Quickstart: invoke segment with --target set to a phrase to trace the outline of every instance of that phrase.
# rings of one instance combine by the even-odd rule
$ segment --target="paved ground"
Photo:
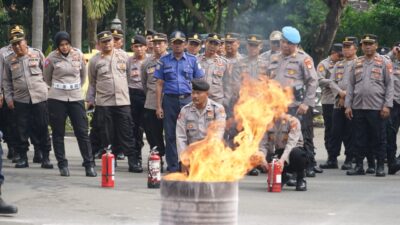
[[[3,197],[9,202],[15,204],[19,207],[19,213],[14,216],[0,216],[0,225],[33,224],[59,225],[92,224],[158,224],[160,212],[160,197],[159,190],[146,189],[146,173],[140,174],[127,173],[127,161],[120,161],[116,176],[116,187],[112,189],[105,189],[100,187],[100,177],[90,178],[85,177],[75,139],[67,138],[67,154],[70,161],[71,177],[59,177],[58,169],[48,170],[41,169],[38,164],[30,164],[30,169],[14,169],[9,161],[5,160],[4,171],[6,178],[6,183],[3,190]],[[308,178],[308,192],[295,192],[293,188],[287,187],[280,193],[266,193],[266,176],[247,177],[240,182],[239,201],[239,224],[251,225],[256,224],[302,224],[306,225],[321,224],[327,225],[334,224],[359,225],[372,224],[399,224],[398,215],[400,208],[400,175],[388,176],[384,178],[378,178],[371,175],[359,177],[349,177],[339,170],[328,170],[314,178]],[[322,143],[323,129],[316,129],[317,161],[322,162],[327,157]],[[149,151],[147,145],[143,152]],[[53,164],[56,161],[52,155]]]

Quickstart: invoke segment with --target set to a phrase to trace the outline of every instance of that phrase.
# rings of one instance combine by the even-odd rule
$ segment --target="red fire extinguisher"
[[[281,187],[282,167],[277,158],[274,158],[271,163],[268,164],[268,192],[281,192]]]
[[[114,187],[114,182],[115,176],[114,178],[115,172],[115,157],[112,153],[111,150],[111,146],[108,146],[107,150],[106,148],[106,153],[102,155],[102,187]]]
[[[148,180],[147,184],[148,188],[160,188],[161,176],[161,156],[160,158],[159,153],[157,150],[157,146],[150,151],[150,154],[148,160]]]

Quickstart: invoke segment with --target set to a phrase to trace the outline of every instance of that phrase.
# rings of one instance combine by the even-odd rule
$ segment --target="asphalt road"
[[[42,225],[108,224],[158,224],[160,216],[160,193],[158,189],[146,189],[147,173],[137,174],[128,173],[127,160],[119,161],[119,165],[116,170],[116,184],[114,189],[100,188],[100,176],[93,178],[85,177],[77,144],[75,138],[66,138],[66,146],[67,156],[69,160],[71,177],[60,177],[57,169],[49,170],[41,169],[39,164],[30,163],[30,169],[15,169],[8,159],[4,161],[4,173],[6,177],[6,182],[3,188],[3,198],[8,202],[17,205],[19,209],[18,214],[13,216],[0,216],[0,225],[35,224]],[[308,178],[308,192],[296,192],[292,187],[285,187],[281,193],[267,193],[266,188],[266,176],[246,177],[239,183],[239,224],[251,225],[256,224],[288,224],[305,225],[322,224],[326,225],[335,224],[357,225],[382,224],[399,224],[400,198],[400,174],[380,178],[370,175],[354,177],[346,176],[343,170],[325,170],[323,174],[318,174],[316,178]],[[323,162],[326,158],[326,153],[323,146],[323,129],[317,128],[315,132],[315,142],[317,149],[317,162]],[[143,150],[145,159],[149,148],[147,144]],[[341,155],[340,164],[345,159]],[[100,166],[96,169],[100,175]],[[32,150],[29,156],[32,161]],[[52,154],[52,162],[56,164]]]

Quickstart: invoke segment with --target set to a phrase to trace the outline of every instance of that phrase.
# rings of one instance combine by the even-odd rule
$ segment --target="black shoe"
[[[341,170],[348,170],[352,169],[352,165],[351,161],[346,162],[346,160],[342,166],[341,165]]]
[[[313,169],[315,173],[323,173],[323,169],[319,166],[314,166]]]
[[[60,169],[59,167],[60,175],[63,176],[69,177],[70,175],[70,173],[68,167],[61,167]]]
[[[16,152],[15,151],[12,159],[12,163],[17,163],[20,159],[20,154]]]
[[[326,163],[322,164],[321,163],[319,167],[323,169],[336,169],[338,168],[338,164],[337,160],[327,160]]]
[[[375,172],[375,168],[371,167],[368,167],[366,171],[367,174],[374,174]]]
[[[379,177],[384,177],[386,176],[384,168],[384,162],[383,160],[377,163],[376,176]]]
[[[365,172],[362,166],[357,166],[347,171],[346,174],[350,176],[355,175],[365,175]]]
[[[142,162],[135,157],[133,156],[128,156],[128,162],[129,168],[129,172],[137,173],[141,173],[143,172],[142,163]]]
[[[97,175],[96,171],[95,171],[94,167],[90,166],[86,167],[85,168],[86,176],[89,177],[96,177]]]
[[[14,214],[18,212],[18,211],[17,207],[7,204],[0,196],[0,214]]]
[[[29,167],[28,160],[25,158],[26,159],[20,158],[16,164],[15,163],[15,168],[25,168]]]
[[[314,167],[310,168],[307,168],[306,171],[306,177],[316,177],[316,174],[314,170]]]
[[[117,155],[117,160],[124,160],[125,158],[125,157],[124,153],[120,153],[118,154]]]
[[[397,173],[398,170],[399,172],[400,168],[400,160],[396,159],[394,162],[389,165],[388,166],[388,173],[389,175],[393,175]]]
[[[291,177],[292,176],[290,176],[286,173],[282,173],[282,177],[281,186],[282,187],[286,184],[287,184]]]
[[[255,168],[251,170],[250,170],[247,175],[252,176],[258,176],[259,175],[259,171]]]
[[[286,183],[287,186],[292,187],[296,186],[297,182],[296,183],[296,178],[292,177],[290,177]]]
[[[296,183],[296,191],[307,191],[307,184],[305,180],[303,179],[298,179]]]
[[[36,150],[34,152],[33,163],[42,163],[43,158],[42,157],[42,153],[40,151]]]
[[[41,168],[49,169],[53,169],[53,165],[48,158],[46,159],[45,157],[42,161]]]

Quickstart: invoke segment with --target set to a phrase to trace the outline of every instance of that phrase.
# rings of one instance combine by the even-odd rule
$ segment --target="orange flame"
[[[163,177],[168,180],[194,181],[201,182],[234,181],[241,179],[249,170],[260,164],[264,161],[264,156],[259,151],[259,144],[263,137],[265,132],[275,116],[279,116],[287,111],[287,106],[292,102],[292,92],[288,89],[282,89],[280,85],[275,81],[263,77],[255,80],[245,75],[240,92],[240,97],[234,108],[235,119],[239,125],[237,127],[240,132],[234,139],[235,149],[228,148],[221,139],[217,138],[217,132],[219,124],[215,122],[210,125],[205,139],[192,144],[180,155],[183,165],[189,165],[189,175],[182,173],[173,173]]]

